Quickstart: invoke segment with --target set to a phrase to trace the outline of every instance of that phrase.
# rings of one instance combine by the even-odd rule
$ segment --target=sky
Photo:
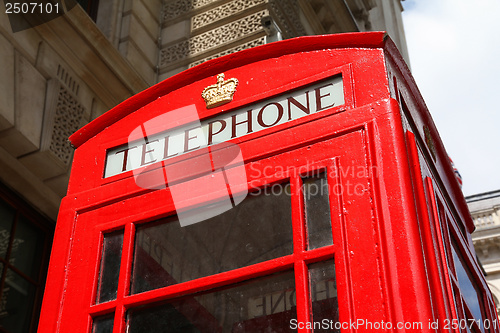
[[[403,15],[404,26],[412,72],[414,77],[437,127],[448,153],[453,160],[463,179],[463,191],[466,196],[489,191],[500,190],[500,107],[498,103],[500,96],[500,34],[498,22],[500,11],[500,0],[405,0]]]

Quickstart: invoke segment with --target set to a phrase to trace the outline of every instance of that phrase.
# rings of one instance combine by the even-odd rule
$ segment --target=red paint
[[[170,78],[127,100],[75,133],[70,139],[76,148],[68,193],[61,205],[38,332],[90,332],[93,317],[114,313],[114,332],[126,332],[127,310],[145,305],[175,299],[275,273],[293,270],[295,279],[297,319],[303,322],[312,317],[309,264],[329,260],[335,262],[339,316],[342,323],[363,319],[370,322],[422,322],[423,328],[415,331],[429,332],[428,321],[452,319],[465,314],[465,309],[454,300],[453,264],[449,263],[450,239],[456,239],[462,255],[482,294],[484,318],[496,319],[491,295],[476,263],[468,237],[473,225],[443,145],[412,77],[392,41],[383,33],[361,33],[297,38],[254,48],[209,61]],[[294,253],[256,264],[133,295],[129,294],[136,225],[175,214],[170,189],[153,190],[137,187],[132,170],[104,179],[106,149],[126,145],[130,133],[141,124],[171,110],[194,105],[203,121],[220,114],[240,109],[250,114],[244,107],[270,98],[256,113],[275,108],[279,118],[290,117],[272,98],[342,74],[345,104],[331,107],[324,89],[317,88],[305,105],[292,98],[286,98],[285,102],[307,115],[272,127],[273,119],[257,118],[265,128],[231,140],[242,151],[250,191],[284,181],[290,181]],[[307,230],[301,177],[315,170],[327,170],[333,245],[307,251]],[[102,233],[124,229],[124,239],[116,300],[101,304],[94,304],[99,269]],[[195,131],[187,131],[185,141],[187,154],[169,157],[167,161],[153,162],[147,154],[153,147],[143,143],[142,164],[151,172],[163,172],[170,163],[184,163],[186,174],[176,175],[176,181],[188,185],[193,162],[203,153],[195,145]],[[201,93],[221,73],[239,82],[233,99],[230,103],[207,109]],[[425,125],[434,141],[436,160],[432,158],[424,136]],[[181,118],[170,124],[160,124],[157,132],[183,124],[187,121]],[[226,128],[252,126],[240,117]],[[366,328],[353,329],[349,325],[342,332],[371,332]],[[295,314],[288,311],[269,319],[275,321]],[[262,321],[253,319],[244,324],[259,328]],[[205,309],[204,315],[212,328],[217,325]],[[309,102],[315,102],[319,112],[309,112]],[[190,202],[203,203],[203,197],[194,197]],[[216,129],[209,126],[210,134],[215,135]],[[125,147],[121,154],[130,153]]]

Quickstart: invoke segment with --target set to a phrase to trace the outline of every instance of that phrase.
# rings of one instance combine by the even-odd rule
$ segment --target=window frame
[[[462,332],[474,332],[481,333],[490,332],[490,328],[484,328],[486,319],[492,318],[496,318],[496,313],[492,310],[494,307],[491,299],[486,292],[487,288],[486,284],[478,277],[481,272],[479,265],[473,256],[470,249],[467,245],[468,243],[463,234],[463,230],[458,223],[439,190],[434,184],[430,177],[426,177],[425,181],[431,205],[431,212],[437,229],[440,246],[442,261],[443,261],[448,284],[448,295],[453,302],[451,302],[453,317],[458,319],[458,323],[465,322],[468,328],[463,329]],[[469,305],[460,287],[457,272],[456,263],[452,253],[453,242],[455,243],[455,247],[458,251],[457,255],[462,258],[461,262],[467,273],[472,280],[477,294],[483,322],[479,326],[477,322],[481,319],[475,318]],[[498,327],[499,323],[490,322],[490,327]],[[457,331],[461,329],[460,326]]]
[[[87,281],[93,280],[93,284],[91,297],[92,301],[88,308],[89,320],[88,327],[93,327],[92,319],[114,314],[114,331],[125,332],[127,310],[148,304],[160,304],[167,301],[173,301],[192,294],[207,292],[215,288],[228,287],[240,282],[260,277],[265,277],[275,273],[293,270],[295,279],[297,314],[297,320],[303,322],[311,322],[312,314],[312,302],[310,291],[309,265],[330,260],[337,262],[335,254],[338,250],[338,242],[334,241],[340,236],[335,236],[336,228],[332,222],[332,216],[338,215],[338,202],[332,194],[332,190],[339,182],[340,172],[327,172],[338,167],[338,158],[331,158],[310,164],[294,167],[284,175],[278,172],[259,179],[251,184],[254,189],[259,189],[279,183],[289,182],[291,191],[291,207],[293,242],[293,252],[287,255],[248,266],[156,289],[130,295],[131,272],[134,254],[134,239],[137,226],[175,215],[175,210],[173,204],[169,202],[156,212],[140,212],[115,220],[96,224],[88,235],[94,235],[92,248],[96,249],[94,269],[89,274]],[[307,230],[302,182],[304,178],[312,174],[326,172],[329,192],[330,210],[330,220],[332,227],[333,244],[310,250],[307,249]],[[120,230],[124,229],[124,237],[118,286],[117,299],[106,302],[95,304],[99,274],[100,260],[104,235]],[[142,194],[128,199],[132,201],[140,201],[145,200]]]

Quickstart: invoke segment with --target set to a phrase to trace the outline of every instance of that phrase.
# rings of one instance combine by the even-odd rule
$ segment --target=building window
[[[0,186],[0,328],[1,332],[17,333],[36,331],[47,269],[54,224],[39,214],[8,190]]]
[[[77,1],[83,9],[84,9],[94,22],[97,20],[97,14],[99,2],[99,0],[77,0]]]

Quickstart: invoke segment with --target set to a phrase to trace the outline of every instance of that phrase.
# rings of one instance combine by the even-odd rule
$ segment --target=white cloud
[[[500,38],[497,34],[497,16],[500,11],[500,0],[482,0],[478,1],[462,0],[408,0],[403,2],[405,9],[403,15],[412,71],[418,85],[433,117],[449,154],[455,162],[463,177],[464,193],[468,195],[500,188],[500,109],[497,105],[500,85],[500,66],[498,56],[500,52]]]

